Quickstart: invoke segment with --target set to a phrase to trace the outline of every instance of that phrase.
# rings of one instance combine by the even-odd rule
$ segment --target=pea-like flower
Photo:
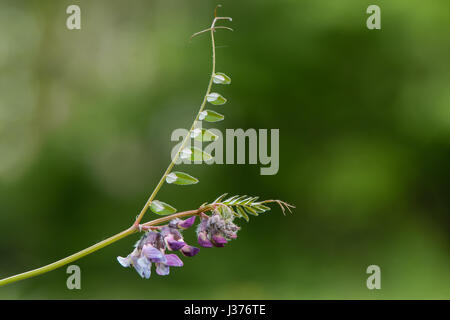
[[[189,257],[195,256],[201,249],[186,244],[178,228],[185,228],[189,226],[192,226],[195,220],[195,216],[194,219],[190,218],[184,221],[177,219],[171,221],[168,226],[164,226],[161,230],[161,234],[168,250],[172,251],[176,251],[180,250],[183,255]]]
[[[151,231],[144,234],[136,244],[134,250],[126,257],[117,257],[118,262],[124,267],[128,267],[133,266],[140,276],[147,279],[151,277],[151,267],[154,262],[157,274],[162,275],[168,275],[171,267],[179,267],[183,266],[182,260],[175,254],[165,254],[166,249],[170,251],[180,251],[184,256],[191,257],[196,255],[200,249],[186,244],[179,229],[185,229],[193,225],[195,221],[195,216],[185,220],[175,219],[171,220],[168,225],[162,227],[159,232]]]
[[[237,238],[237,232],[240,228],[233,223],[233,218],[223,218],[221,214],[215,211],[211,217],[203,217],[201,222],[198,227],[197,230],[198,243],[203,247],[210,247],[214,246],[219,247],[224,247],[229,240]]]
[[[193,216],[189,218],[183,221],[184,220],[177,219],[181,221],[178,221],[177,223],[177,227],[180,229],[187,229],[191,227],[195,222],[196,218],[197,217]]]
[[[156,270],[157,274],[162,275],[168,275],[170,270],[170,268],[168,268],[172,266],[175,267],[179,267],[183,266],[183,262],[182,261],[177,255],[173,254],[165,254],[164,256],[165,260],[157,263],[156,264]]]
[[[208,228],[207,230],[209,218],[202,218],[202,220],[200,224],[198,225],[197,232],[198,242],[200,246],[208,248],[213,247],[213,245],[211,241],[209,240],[208,235]]]
[[[188,257],[192,257],[196,255],[200,250],[199,248],[188,245],[186,245],[182,247],[180,251],[184,256]]]
[[[164,240],[166,246],[168,250],[172,251],[176,251],[179,250],[186,245],[183,238],[181,234],[176,228],[170,227],[170,225],[168,226],[164,226],[161,230],[161,234]]]
[[[149,231],[149,232],[143,235],[136,245],[132,253],[125,258],[123,257],[117,257],[118,262],[124,267],[128,267],[133,266],[140,276],[147,279],[150,278],[152,262],[156,264],[156,272],[160,275],[168,275],[171,266],[178,267],[184,266],[182,260],[174,254],[165,254],[165,243],[160,232]]]

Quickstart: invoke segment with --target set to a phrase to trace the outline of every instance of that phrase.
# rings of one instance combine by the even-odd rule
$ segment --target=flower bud
[[[201,249],[191,246],[187,245],[182,248],[181,247],[181,252],[184,256],[191,257],[195,256],[200,250]]]
[[[198,242],[200,246],[208,248],[213,247],[213,246],[212,242],[208,239],[206,231],[203,231],[198,233]]]
[[[183,221],[184,220],[180,220],[180,222],[178,222],[177,227],[181,229],[186,229],[192,226],[195,222],[196,217],[194,216],[193,216],[189,218]]]
[[[183,247],[187,245],[186,244],[183,240],[175,240],[173,236],[174,235],[169,235],[164,238],[167,248],[171,251],[175,251],[179,250]]]
[[[216,235],[213,235],[211,240],[214,245],[214,246],[219,247],[224,247],[224,246],[227,242],[227,240],[222,236],[218,234],[214,234]]]

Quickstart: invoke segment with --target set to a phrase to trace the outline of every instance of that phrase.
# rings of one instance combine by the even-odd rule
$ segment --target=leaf
[[[251,197],[247,199],[242,202],[243,205],[250,205],[260,197],[257,196],[255,197]]]
[[[203,110],[199,115],[199,120],[202,121],[204,120],[208,122],[215,122],[222,121],[224,118],[224,116],[214,111],[210,110]]]
[[[231,78],[225,74],[223,73],[218,72],[214,74],[213,78],[213,82],[216,84],[230,84],[231,82]]]
[[[243,218],[249,221],[249,215],[257,216],[262,213],[263,213],[272,209],[261,202],[255,202],[260,197],[249,197],[245,195],[241,196],[236,195],[225,199],[227,194],[224,194],[217,199],[212,203],[220,203],[231,209],[233,213],[236,217]],[[270,200],[263,203],[272,202],[275,200]]]
[[[189,159],[189,158],[193,161],[199,161],[203,160],[204,161],[208,161],[212,159],[213,157],[209,154],[196,147],[193,147],[189,148],[184,148],[180,153],[180,158],[183,159]]]
[[[199,180],[193,177],[188,174],[181,172],[172,172],[166,176],[166,182],[170,184],[173,183],[179,185],[186,185],[195,184],[199,182]]]
[[[245,211],[241,208],[243,207],[237,206],[236,209],[237,211],[241,216],[242,217],[248,222],[249,220],[249,218]]]
[[[253,203],[252,206],[253,209],[257,210],[258,213],[261,213],[271,210],[271,208],[267,206],[260,204]]]
[[[195,128],[191,133],[191,137],[198,141],[205,142],[212,141],[214,141],[219,137],[216,135],[212,132],[206,129]]]
[[[223,201],[223,203],[227,204],[231,204],[231,200],[232,201],[240,197],[238,195],[234,195],[236,196],[233,196]]]
[[[158,200],[153,200],[150,206],[150,209],[155,213],[159,215],[166,215],[176,213],[177,211],[176,209],[168,204]]]
[[[185,149],[181,150],[180,154],[180,158],[183,159],[187,159],[191,157],[192,153],[191,149],[189,148],[183,148]]]
[[[228,101],[224,97],[217,93],[214,92],[207,95],[207,101],[212,104],[215,105],[222,105],[226,103]]]
[[[243,196],[241,196],[233,200],[228,204],[233,205],[238,205],[243,201],[241,200],[247,197],[246,195],[245,195]]]
[[[252,199],[252,197],[245,198],[245,196],[243,200],[242,198],[239,202],[239,205],[243,205],[247,204],[248,201]]]
[[[257,216],[258,216],[258,214],[252,207],[248,206],[244,206],[245,211],[252,215]]]
[[[236,213],[237,209],[236,207],[236,211],[233,211],[233,215],[238,218],[242,218],[241,213],[240,215],[237,211]]]
[[[225,196],[226,198],[227,193],[225,193],[223,194],[216,199],[213,203],[217,203],[221,201]]]

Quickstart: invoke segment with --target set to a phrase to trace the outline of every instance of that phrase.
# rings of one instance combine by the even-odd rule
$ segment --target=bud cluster
[[[240,228],[233,223],[233,217],[224,218],[218,211],[215,211],[211,217],[203,217],[201,222],[198,226],[197,231],[198,243],[203,247],[212,247],[213,245],[217,247],[223,247],[229,240],[237,238],[237,232]]]

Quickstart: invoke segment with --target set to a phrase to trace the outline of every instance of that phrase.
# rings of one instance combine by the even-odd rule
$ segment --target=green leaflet
[[[222,207],[222,206],[217,209],[219,211],[223,218],[228,219],[233,217],[234,216],[234,212],[230,207],[226,206]]]
[[[217,203],[222,204],[231,209],[234,215],[239,218],[243,218],[248,221],[249,219],[249,215],[257,216],[261,213],[271,210],[271,208],[265,205],[260,202],[255,201],[260,197],[256,197],[240,196],[236,195],[225,199],[226,194],[224,194],[217,199],[212,203]]]
[[[166,176],[166,182],[170,184],[185,185],[195,184],[199,182],[199,180],[194,177],[193,177],[186,173],[180,172],[172,172]]]
[[[250,205],[260,197],[251,197],[247,199],[242,201],[242,202],[239,203],[245,205]]]
[[[215,105],[222,105],[226,103],[228,101],[224,97],[217,93],[214,92],[207,95],[207,101],[212,104]]]
[[[180,158],[183,159],[189,159],[193,161],[207,161],[212,159],[212,156],[209,154],[196,147],[193,147],[189,148],[184,148],[180,153]]]
[[[238,213],[239,213],[241,217],[245,219],[248,223],[249,220],[249,217],[248,216],[242,207],[238,206],[237,205],[236,209]]]
[[[258,213],[250,206],[244,206],[245,211],[250,214],[256,216],[258,216]]]
[[[263,212],[271,210],[271,208],[267,206],[260,204],[256,204],[255,202],[252,206],[253,209],[257,210],[258,213],[263,213]]]
[[[176,209],[168,204],[158,200],[153,200],[150,206],[150,209],[155,213],[159,215],[166,215],[176,213],[177,211]]]
[[[213,82],[216,84],[230,84],[231,82],[231,78],[225,74],[224,73],[216,72],[213,77]]]
[[[198,141],[205,142],[214,141],[219,137],[207,129],[205,129],[195,128],[191,133],[191,137]]]
[[[210,110],[203,110],[199,115],[199,120],[202,121],[204,120],[208,122],[215,122],[222,121],[224,118],[224,116],[214,111]]]
[[[240,197],[238,195],[234,195],[236,196],[233,196],[223,201],[223,203],[228,204],[232,204],[232,202],[236,199]]]
[[[222,201],[223,198],[226,197],[227,193],[223,194],[216,199],[213,203],[217,203],[221,201]]]

